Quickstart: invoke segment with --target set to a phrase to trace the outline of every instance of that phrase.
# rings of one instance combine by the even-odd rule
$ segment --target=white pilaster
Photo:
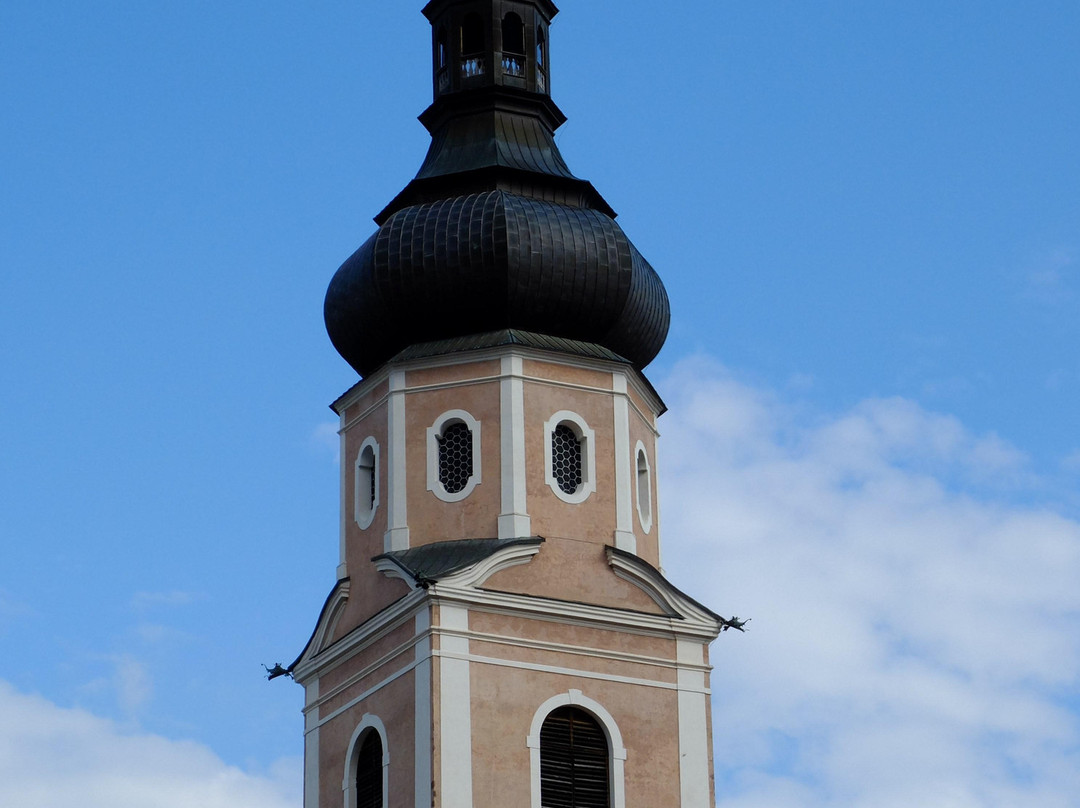
[[[345,412],[344,407],[339,417],[339,465],[340,469],[339,524],[339,564],[336,571],[338,581],[348,577],[346,562],[346,534],[348,518],[348,481],[349,465],[346,457]]]
[[[654,481],[653,479],[654,503],[653,522],[657,549],[658,567],[663,574],[663,550],[661,524],[660,492],[660,474],[659,441],[655,435],[656,424],[654,419],[653,423],[654,431],[654,436],[652,440],[653,466]]]
[[[431,660],[430,611],[425,609],[415,617],[415,630],[419,639],[415,647],[415,721],[414,725],[415,773],[415,808],[431,808],[432,802],[431,784],[432,780],[432,700],[431,683],[432,671]]]
[[[528,514],[526,486],[525,433],[523,365],[521,356],[504,356],[501,361],[500,396],[501,512],[498,518],[498,538],[519,538],[531,535],[531,520]]]
[[[681,808],[704,808],[709,805],[710,792],[708,735],[706,722],[707,700],[705,681],[703,646],[699,641],[679,639],[677,643],[678,675],[678,711]],[[696,666],[696,669],[684,668],[683,665]]]
[[[303,804],[304,808],[319,808],[319,773],[320,769],[319,750],[319,709],[317,704],[319,693],[319,679],[315,678],[305,685],[305,702],[306,706],[305,717],[304,772],[304,791]]]
[[[386,552],[409,549],[409,531],[407,517],[406,436],[405,375],[404,371],[392,371],[389,377],[388,430],[387,509],[388,529],[384,538],[384,548]]]
[[[471,697],[470,691],[469,640],[464,636],[454,636],[443,633],[440,638],[440,787],[440,804],[446,808],[469,808],[473,805],[472,790]],[[468,612],[466,608],[443,604],[440,608],[441,628],[451,632],[466,632],[468,628]]]
[[[617,548],[637,554],[637,542],[633,527],[632,515],[633,477],[631,464],[629,403],[627,389],[627,380],[624,373],[616,371],[612,375],[614,418],[616,522],[614,541]]]

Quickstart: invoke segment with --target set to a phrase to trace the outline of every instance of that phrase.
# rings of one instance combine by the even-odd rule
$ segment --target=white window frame
[[[370,436],[363,441],[358,451],[354,466],[354,518],[358,526],[362,529],[368,528],[374,520],[380,501],[381,494],[380,471],[380,458],[379,445],[374,436]],[[371,473],[374,477],[374,497],[370,504],[370,508],[366,508],[364,504],[370,491],[370,481],[365,480],[369,485],[362,485],[361,462],[365,452],[370,449],[372,453]]]
[[[427,489],[443,502],[457,502],[467,498],[481,481],[481,423],[466,411],[456,409],[443,412],[427,430]],[[464,423],[470,430],[472,437],[472,458],[473,462],[472,473],[464,488],[456,493],[449,493],[439,480],[439,444],[437,439],[446,427],[457,422]]]
[[[379,735],[383,753],[382,768],[382,789],[384,806],[389,804],[388,774],[390,758],[387,732],[384,724],[379,717],[369,714],[364,714],[360,722],[352,734],[347,749],[342,786],[344,808],[356,808],[357,797],[356,792],[356,778],[359,752],[363,736],[369,731],[375,732]]]
[[[595,491],[595,433],[580,415],[567,409],[554,413],[544,424],[545,481],[558,498],[570,504],[581,504]],[[566,424],[574,431],[582,445],[582,482],[575,492],[568,494],[561,489],[554,475],[552,445],[553,432],[561,424]]]
[[[548,715],[557,708],[570,705],[575,706],[587,712],[601,724],[607,737],[609,749],[609,791],[612,808],[625,808],[625,791],[624,772],[627,753],[623,745],[621,733],[613,717],[600,703],[582,694],[580,690],[572,689],[548,699],[540,706],[534,715],[526,742],[530,752],[530,770],[531,808],[541,808],[540,750],[540,736],[541,728]]]
[[[642,441],[638,441],[635,447],[633,467],[635,496],[639,523],[644,533],[650,534],[653,523],[652,471],[646,447]],[[644,473],[642,472],[641,463],[644,459]],[[643,490],[643,475],[644,477],[644,493]]]

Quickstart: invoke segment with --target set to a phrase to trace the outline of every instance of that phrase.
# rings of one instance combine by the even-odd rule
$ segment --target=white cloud
[[[1073,248],[1059,246],[1036,257],[1024,267],[1025,292],[1028,298],[1043,304],[1056,306],[1073,299],[1074,293],[1073,289],[1076,272],[1076,262]]]
[[[299,761],[282,761],[266,775],[248,773],[226,764],[205,747],[192,742],[176,741],[148,734],[127,734],[116,724],[78,709],[64,709],[38,696],[22,694],[0,680],[0,805],[28,808],[54,808],[61,805],[78,805],[84,808],[270,808],[295,808],[300,804]]]
[[[746,635],[727,633],[714,645],[714,714],[719,806],[753,806],[1072,805],[1080,787],[1080,716],[1067,700],[1080,678],[1080,525],[1056,513],[1010,503],[1037,482],[1024,455],[994,435],[974,435],[957,420],[901,399],[869,400],[836,417],[805,412],[768,392],[740,383],[717,366],[698,359],[681,366],[660,386],[672,408],[663,420],[663,522],[669,576],[722,614],[754,618]]]
[[[153,694],[153,683],[149,672],[145,664],[129,655],[121,655],[114,660],[115,667],[114,682],[117,694],[118,704],[125,715],[136,716],[149,701]]]
[[[311,443],[319,449],[329,453],[336,465],[339,461],[341,440],[339,434],[340,424],[337,420],[319,423],[312,431],[310,437]]]

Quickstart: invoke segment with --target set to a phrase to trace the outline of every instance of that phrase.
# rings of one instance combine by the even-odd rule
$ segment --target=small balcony
[[[486,60],[484,54],[474,54],[462,56],[461,67],[461,78],[468,79],[484,75],[487,73]]]
[[[525,56],[520,54],[508,53],[504,53],[501,62],[502,70],[504,75],[514,77],[521,78],[525,78]]]

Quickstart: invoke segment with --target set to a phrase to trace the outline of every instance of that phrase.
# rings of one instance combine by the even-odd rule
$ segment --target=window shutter
[[[610,808],[609,789],[609,756],[607,738],[602,728],[592,716],[574,707],[563,707],[552,712],[541,726],[541,803],[543,808]]]

